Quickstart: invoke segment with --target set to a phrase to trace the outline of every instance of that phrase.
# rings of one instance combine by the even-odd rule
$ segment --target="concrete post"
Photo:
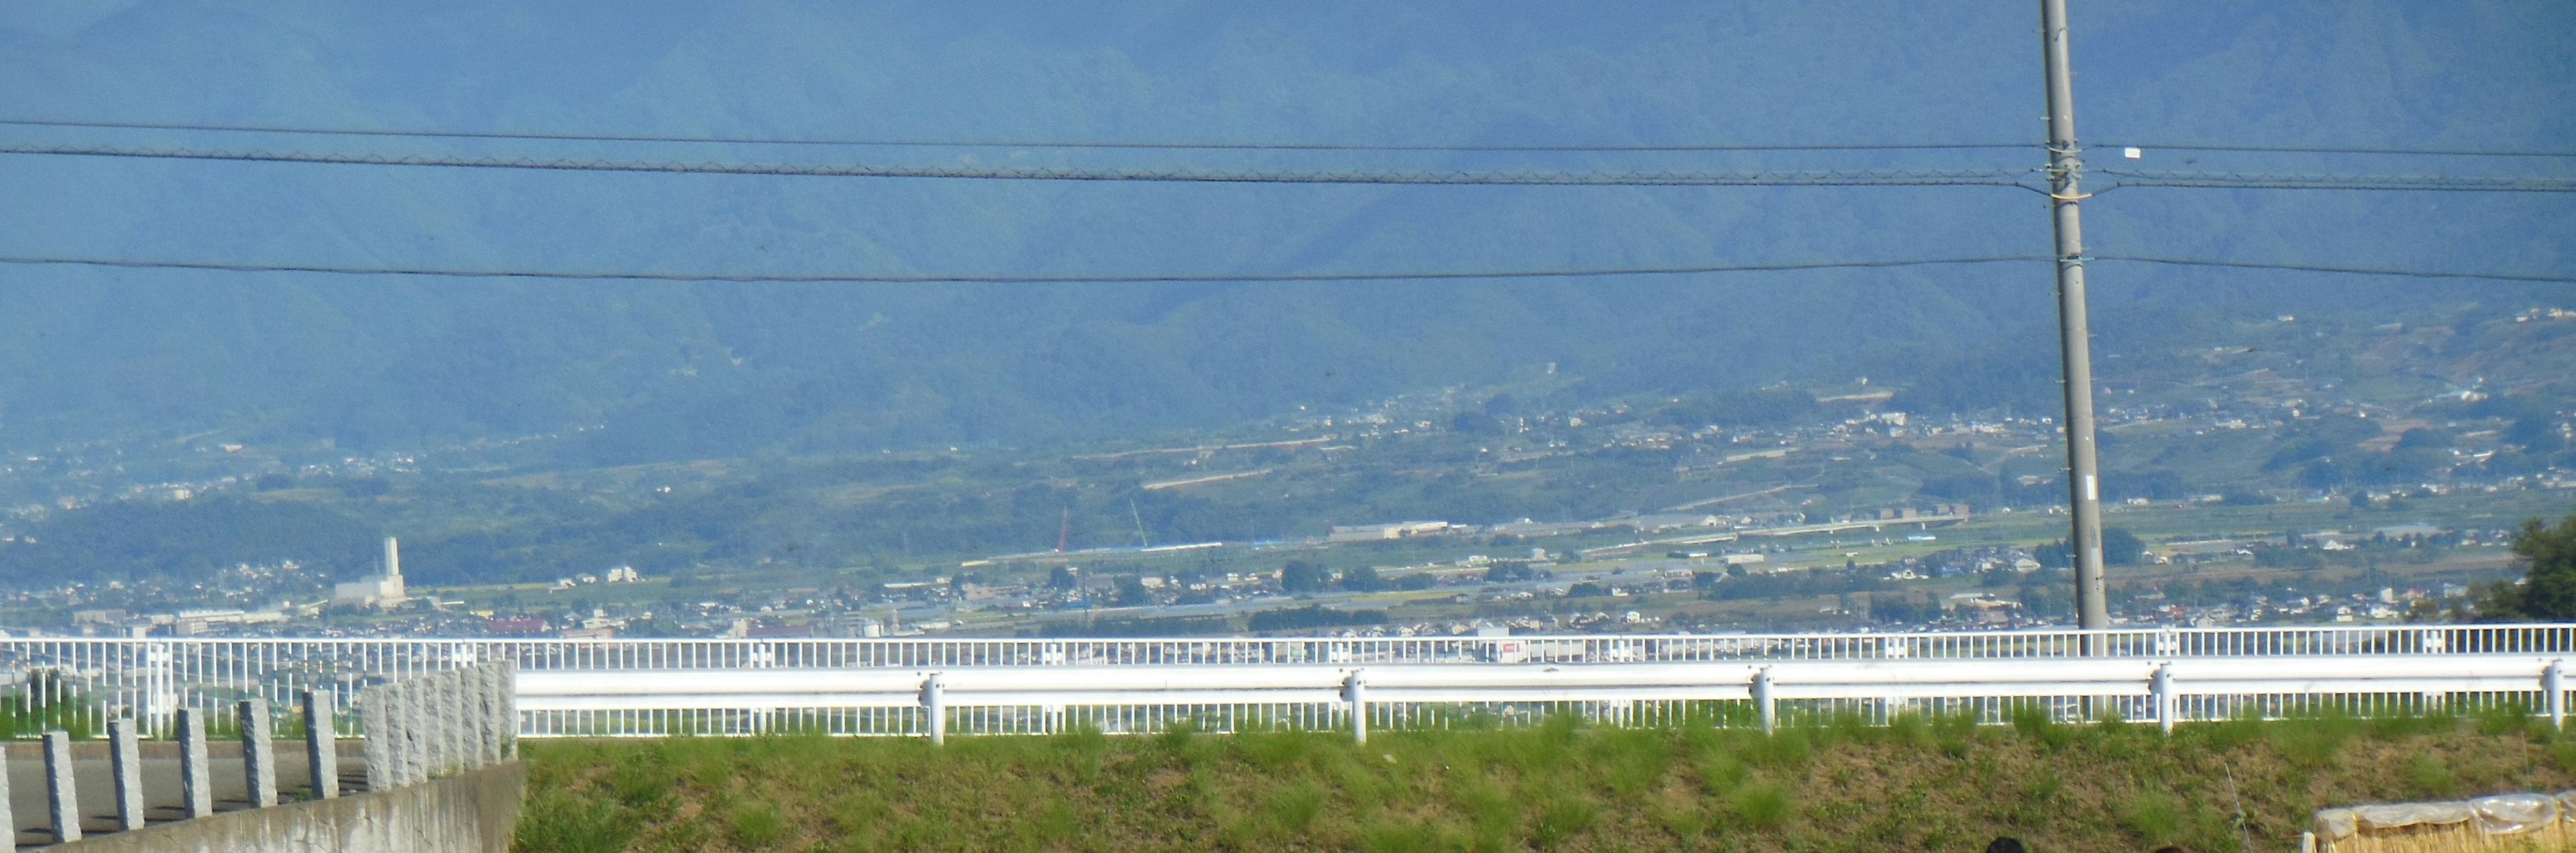
[[[1346,677],[1343,687],[1343,698],[1347,704],[1354,744],[1364,745],[1367,741],[1367,716],[1366,683],[1362,670],[1354,670]]]
[[[920,700],[925,711],[930,742],[935,746],[944,744],[945,727],[944,685],[942,675],[935,672],[928,675],[921,687]]]
[[[146,822],[141,760],[136,720],[119,717],[108,720],[110,748],[110,765],[118,824],[121,831],[130,831],[143,828]]]
[[[339,795],[338,766],[336,750],[335,714],[332,694],[325,690],[306,690],[301,696],[306,729],[305,744],[308,755],[308,768],[316,799],[333,799]]]
[[[458,687],[458,671],[450,670],[432,675],[427,681],[431,712],[428,717],[432,758],[429,775],[433,778],[445,777],[457,771],[462,763],[457,750],[460,716],[463,705]]]
[[[176,726],[181,755],[181,783],[186,818],[208,817],[214,813],[205,720],[201,710],[181,707],[176,713]]]
[[[490,760],[485,751],[486,736],[484,732],[489,692],[489,681],[485,669],[479,665],[460,672],[458,678],[461,712],[458,717],[457,736],[462,768],[469,770],[486,766]]]
[[[0,828],[11,828],[7,831],[0,833],[0,853],[14,853],[16,847],[14,830],[15,822],[14,810],[11,806],[11,793],[8,781],[8,771],[5,751],[0,751]]]
[[[481,739],[479,730],[481,724],[482,680],[478,669],[468,668],[455,671],[449,675],[451,710],[447,716],[449,720],[450,769],[455,772],[466,772],[483,765],[479,746]]]
[[[276,763],[268,703],[263,699],[252,698],[239,701],[235,707],[242,745],[246,787],[252,807],[260,809],[278,804]]]
[[[43,750],[47,776],[50,825],[59,844],[82,839],[69,732],[54,729],[44,734]]]
[[[2178,703],[2173,687],[2170,663],[2157,666],[2151,676],[2150,691],[2155,707],[2155,713],[2162,731],[2170,735],[2176,724]]]
[[[506,713],[508,705],[507,695],[513,688],[511,669],[497,660],[482,665],[481,669],[486,687],[484,695],[483,753],[490,764],[507,761],[507,728],[512,722]]]
[[[397,694],[402,711],[397,731],[401,738],[398,744],[402,772],[398,785],[414,785],[426,779],[429,759],[425,726],[427,715],[425,690],[419,682],[404,683]]]
[[[2541,684],[2545,696],[2544,705],[2554,728],[2564,728],[2564,703],[2565,693],[2563,673],[2563,660],[2552,660],[2543,672]]]
[[[1750,689],[1751,698],[1758,711],[1762,730],[1767,734],[1774,732],[1777,720],[1776,705],[1773,694],[1773,681],[1770,668],[1764,667],[1755,672]]]
[[[395,786],[395,760],[393,749],[396,739],[392,732],[394,724],[388,700],[389,687],[384,684],[361,689],[357,702],[363,736],[368,790],[383,791]]]
[[[415,682],[404,682],[392,686],[390,693],[395,722],[392,730],[396,772],[393,785],[405,786],[417,783],[424,778],[421,727],[421,706],[419,685]]]
[[[515,660],[506,659],[497,662],[500,672],[498,677],[502,685],[500,709],[500,732],[501,756],[504,761],[518,758],[517,741],[520,723],[516,702],[516,680],[517,666]]]

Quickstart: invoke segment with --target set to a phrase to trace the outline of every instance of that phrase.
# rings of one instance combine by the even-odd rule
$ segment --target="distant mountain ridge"
[[[2044,265],[1613,280],[1267,286],[842,286],[514,283],[0,266],[0,449],[117,434],[179,435],[213,428],[251,442],[332,439],[359,449],[607,424],[579,451],[598,461],[974,442],[1029,443],[1226,423],[1452,384],[1498,381],[1554,363],[1612,393],[1735,387],[1868,376],[1942,386],[1947,405],[2049,404],[2054,316]],[[1250,7],[1174,1],[1104,10],[1015,4],[461,4],[429,10],[157,1],[0,14],[0,116],[356,126],[952,140],[1305,140],[1513,144],[2037,140],[2036,40],[2025,4],[1792,4],[1604,9],[1532,3]],[[533,173],[0,156],[0,253],[576,270],[1109,274],[1650,266],[2046,252],[2039,198],[2011,189],[1450,188],[1026,183]],[[2078,9],[2079,99],[2089,140],[2563,148],[2576,134],[2572,7],[2548,3],[2386,2],[2217,7],[2166,1]],[[2576,243],[2559,197],[2127,190],[2088,207],[2101,251],[2459,269],[2564,269]],[[1146,152],[322,140],[137,132],[112,137],[16,128],[12,138],[706,159],[1319,168],[1779,169],[2036,163],[2034,152],[1697,154]],[[2108,349],[2184,336],[2209,316],[2314,311],[2386,312],[2474,300],[2507,311],[2555,289],[2169,270],[2107,263],[2096,272],[2097,324]],[[2461,162],[2150,152],[2148,166],[2326,172],[2488,168]]]

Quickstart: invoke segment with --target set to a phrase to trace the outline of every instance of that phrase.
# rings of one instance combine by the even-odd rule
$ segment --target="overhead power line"
[[[2545,283],[2576,283],[2576,275],[2509,272],[2476,272],[2416,270],[2389,268],[2214,260],[2148,256],[2111,255],[2088,255],[2087,260],[2133,262],[2167,265],[2306,272],[2436,279],[2471,279]]]
[[[1007,283],[1228,283],[1577,278],[1884,268],[2050,261],[2044,254],[1876,260],[1852,260],[1694,266],[1433,271],[1372,271],[1266,274],[1033,275],[985,274],[921,275],[710,272],[595,271],[448,268],[38,256],[0,256],[0,263],[22,265],[65,265],[125,268],[361,275],[432,276],[436,277],[766,283],[905,283],[934,284]]]
[[[2218,152],[2431,156],[2545,158],[2576,158],[2576,151],[2475,149],[2448,149],[2352,146],[2288,146],[2193,143],[2160,143],[2115,142],[2111,143],[2094,143],[2094,147],[2111,148],[2135,147],[2144,150],[2162,150]]]
[[[0,153],[186,160],[686,174],[1068,181],[1232,183],[1605,186],[1933,186],[1956,185],[2027,187],[2018,180],[2036,169],[1898,170],[1846,170],[1767,172],[1641,171],[1348,171],[1171,169],[799,164],[555,159],[449,154],[390,154],[62,145],[0,144]]]
[[[1317,151],[1524,152],[1708,152],[1747,151],[1997,150],[2038,148],[2032,143],[1939,143],[1615,144],[1382,144],[1314,142],[977,140],[737,137],[678,135],[635,135],[340,128],[273,125],[234,125],[17,119],[0,119],[0,126],[381,137],[647,143],[934,148],[995,148]]]
[[[1052,283],[1261,283],[1450,280],[1653,276],[2050,262],[2056,259],[2045,255],[2010,255],[1870,260],[1846,260],[1693,266],[1334,272],[1266,274],[1023,275],[1005,274],[840,274],[545,270],[482,268],[456,268],[0,255],[0,264],[246,272],[529,279],[765,283],[893,283],[897,284]],[[2088,261],[2134,262],[2169,265],[2443,279],[2475,279],[2545,283],[2576,283],[2576,275],[2514,272],[2470,272],[2198,259],[2136,255],[2086,255]]]
[[[2042,170],[2031,168],[1893,170],[1877,169],[1741,172],[1715,171],[1592,171],[1215,170],[1146,168],[1003,167],[958,165],[826,164],[694,162],[665,160],[553,159],[456,154],[397,154],[0,143],[0,154],[47,155],[214,161],[679,174],[1123,182],[1444,185],[1615,186],[2000,186],[2045,191],[2024,181]],[[2190,172],[2101,169],[2094,173],[2118,179],[2095,192],[2126,187],[2324,190],[2388,190],[2545,193],[2576,192],[2576,179],[2558,177],[2407,175],[2311,175],[2234,172]]]
[[[2537,176],[2370,175],[2315,175],[2233,172],[2199,172],[2143,171],[2112,168],[2092,170],[2094,174],[2113,176],[2116,180],[2096,193],[2124,187],[2333,190],[2446,191],[2469,192],[2576,192],[2576,178]]]

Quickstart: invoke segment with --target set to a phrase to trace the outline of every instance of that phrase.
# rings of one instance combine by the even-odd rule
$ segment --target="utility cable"
[[[2036,148],[2036,143],[1939,143],[1917,144],[1819,143],[1748,144],[1569,144],[1557,145],[1443,144],[1376,144],[1307,142],[1043,141],[732,137],[665,135],[621,135],[340,128],[300,126],[190,124],[19,119],[0,119],[0,126],[421,138],[815,146],[1186,150],[1500,152],[1694,152],[1767,151],[1992,150]]]
[[[2436,279],[2478,279],[2523,282],[2576,284],[2576,275],[2560,275],[2512,272],[2469,272],[2410,270],[2406,269],[2213,260],[2107,254],[2086,256],[2087,261],[2133,262],[2166,265],[2288,271]]]
[[[1150,168],[1085,168],[925,165],[684,162],[665,160],[550,159],[455,154],[395,154],[29,144],[0,144],[0,154],[51,155],[216,161],[684,174],[1067,181],[1219,183],[1587,186],[2006,186],[2045,192],[2023,181],[2040,168],[1896,170],[1872,169],[1758,172],[1662,171],[1415,171],[1209,170]],[[2550,193],[2576,192],[2576,179],[2557,177],[2406,175],[2314,175],[2235,172],[2180,172],[2101,168],[2092,172],[2116,179],[2095,189],[2096,193],[2126,187],[2328,190],[2381,190]]]
[[[938,274],[934,275],[607,271],[569,271],[302,264],[48,256],[0,255],[0,265],[65,265],[145,269],[492,278],[767,283],[904,283],[927,284],[1013,283],[1259,283],[1617,277],[1850,269],[1877,269],[1927,266],[2050,262],[2057,259],[2044,254],[1656,267],[1333,272],[1269,274],[1031,275]],[[2095,254],[2084,260],[2189,266],[2441,279],[2475,279],[2544,283],[2576,283],[2576,275],[2514,272],[2467,272],[2198,259],[2139,255]]]
[[[1518,269],[1467,271],[1376,271],[1264,274],[1041,275],[919,275],[751,273],[731,272],[563,271],[300,264],[0,255],[0,265],[67,265],[122,268],[475,278],[770,283],[905,283],[934,284],[1007,283],[1228,283],[1576,278],[1882,268],[2051,261],[2046,255],[1981,256],[1909,259],[1828,261],[1665,267]]]
[[[2524,192],[2547,193],[2576,192],[2576,178],[2554,177],[2410,175],[2316,175],[2228,172],[2141,171],[2116,168],[2095,168],[2089,172],[2117,179],[2093,191],[2098,193],[2125,187],[2325,190],[2453,191],[2470,192]]]
[[[1230,183],[1606,186],[1998,186],[2030,188],[2018,180],[2036,169],[1901,170],[1846,170],[1777,172],[1429,171],[1328,171],[1051,168],[1027,167],[784,164],[608,160],[540,159],[449,154],[422,155],[28,144],[0,144],[0,154],[58,155],[183,160],[688,174],[1067,181]]]
[[[2479,157],[2558,158],[2576,158],[2576,151],[2474,149],[2437,149],[2382,147],[2296,146],[2241,145],[2197,143],[2113,143],[2093,143],[2094,148],[2122,148],[2133,147],[2145,150],[2268,153]]]

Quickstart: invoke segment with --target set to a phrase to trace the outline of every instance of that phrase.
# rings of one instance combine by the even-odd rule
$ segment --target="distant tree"
[[[1345,589],[1358,592],[1373,592],[1387,588],[1387,584],[1374,567],[1365,565],[1353,569],[1345,573],[1342,579],[1342,584]]]
[[[1573,584],[1567,591],[1567,597],[1572,598],[1599,597],[1606,597],[1610,595],[1609,590],[1599,583],[1586,581]]]
[[[2137,536],[2122,528],[2106,528],[2102,531],[2103,559],[2106,565],[2132,566],[2138,564],[2145,549],[2144,543]]]
[[[1120,606],[1147,606],[1155,603],[1150,590],[1146,588],[1137,576],[1126,576],[1119,579],[1116,586],[1116,603]]]
[[[1281,581],[1283,589],[1290,593],[1310,593],[1321,589],[1329,575],[1323,566],[1306,560],[1291,560],[1282,567]]]
[[[1078,584],[1074,572],[1067,566],[1056,566],[1050,570],[1047,582],[1047,588],[1057,590],[1071,590]]]
[[[2538,518],[2527,519],[2513,540],[2512,552],[2526,562],[2525,583],[2511,595],[2515,616],[2548,621],[2566,621],[2576,618],[2576,514],[2570,514],[2555,525],[2546,525]]]

